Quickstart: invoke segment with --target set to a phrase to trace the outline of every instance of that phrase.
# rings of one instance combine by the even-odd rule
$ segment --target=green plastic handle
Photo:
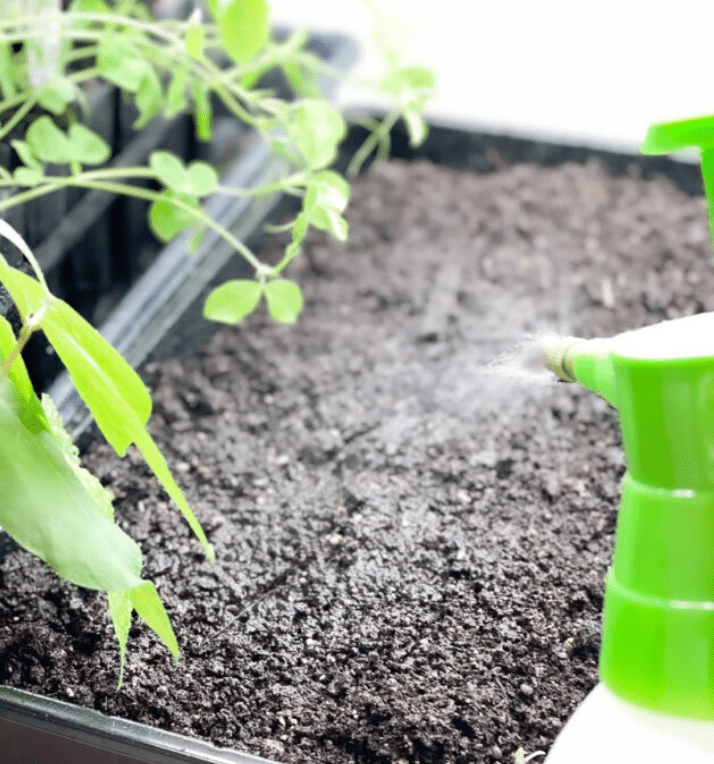
[[[710,224],[710,230],[714,233],[714,115],[673,122],[655,124],[649,127],[645,140],[641,147],[641,153],[649,155],[665,154],[684,149],[695,147],[700,149],[701,169],[705,194],[707,201]]]

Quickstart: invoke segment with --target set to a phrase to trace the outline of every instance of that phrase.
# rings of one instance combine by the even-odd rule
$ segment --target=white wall
[[[714,3],[709,0],[681,0],[675,3],[656,0],[462,0],[375,0],[378,6],[396,17],[402,28],[406,62],[424,64],[435,70],[439,90],[428,111],[433,120],[445,123],[466,123],[487,129],[635,150],[651,122],[686,118],[714,113]],[[352,34],[364,47],[369,45],[371,18],[363,0],[272,0],[273,18],[278,22]],[[342,90],[341,105],[364,104],[365,95],[352,88]],[[372,51],[355,71],[359,77],[376,72],[378,60]]]

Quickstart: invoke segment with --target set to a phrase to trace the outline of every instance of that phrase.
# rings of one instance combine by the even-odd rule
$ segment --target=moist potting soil
[[[212,566],[135,451],[121,462],[105,444],[92,447],[85,462],[115,494],[118,521],[145,549],[145,575],[157,582],[183,651],[178,665],[138,621],[132,627],[124,687],[116,692],[119,660],[103,596],[65,584],[26,552],[14,552],[0,567],[0,682],[284,762],[512,762],[515,749],[544,750],[596,681],[603,583],[610,558],[623,462],[616,413],[593,393],[557,382],[527,362],[542,331],[600,336],[714,308],[714,269],[703,201],[686,196],[664,178],[612,177],[597,163],[546,168],[521,163],[484,176],[429,164],[392,161],[358,179],[348,214],[352,236],[346,247],[314,234],[290,274],[305,288],[306,307],[296,326],[275,325],[262,312],[219,332],[196,358],[151,363],[145,373],[156,403],[150,426],[216,549],[218,561]],[[275,239],[266,256],[277,258],[281,242]]]

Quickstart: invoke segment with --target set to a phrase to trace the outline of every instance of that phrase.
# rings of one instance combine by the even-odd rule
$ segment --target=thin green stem
[[[23,118],[27,115],[36,104],[38,99],[36,95],[31,97],[21,106],[17,109],[4,125],[0,129],[0,140],[2,140],[6,135],[12,131],[16,125],[20,123]]]
[[[351,178],[355,176],[374,149],[378,147],[383,140],[387,138],[392,129],[401,116],[401,110],[395,110],[386,117],[382,122],[379,127],[370,134],[351,160],[346,171],[347,177]]]
[[[12,366],[15,361],[20,355],[32,333],[37,327],[32,325],[24,324],[21,329],[20,334],[12,350],[4,360],[0,369],[0,386],[8,378]]]

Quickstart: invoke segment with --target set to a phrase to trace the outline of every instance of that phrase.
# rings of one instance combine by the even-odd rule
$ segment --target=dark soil
[[[517,748],[547,749],[562,725],[595,682],[604,574],[610,557],[623,461],[615,412],[597,396],[526,369],[517,350],[511,363],[488,369],[491,360],[544,329],[596,337],[714,307],[714,274],[702,198],[688,198],[664,179],[612,178],[597,165],[551,168],[517,165],[486,176],[418,163],[391,162],[357,181],[350,211],[351,241],[345,248],[315,235],[292,274],[306,290],[306,310],[295,328],[275,325],[261,315],[219,332],[198,358],[152,365],[146,373],[156,400],[151,427],[217,549],[218,563],[212,567],[135,453],[122,462],[100,444],[86,460],[115,494],[118,518],[146,551],[146,575],[157,581],[184,653],[177,666],[145,626],[134,624],[124,687],[117,693],[118,655],[102,597],[67,586],[25,552],[12,553],[0,569],[0,682],[286,762],[510,762]]]

